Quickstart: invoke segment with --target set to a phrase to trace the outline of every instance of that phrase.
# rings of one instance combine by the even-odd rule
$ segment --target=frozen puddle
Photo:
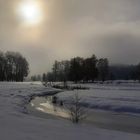
[[[88,114],[86,120],[83,121],[83,123],[87,123],[91,125],[93,125],[100,128],[117,130],[127,132],[140,134],[140,116],[138,115],[127,114],[111,112],[109,111],[96,110],[92,109],[88,109]],[[34,115],[37,115],[42,117],[42,115],[39,115],[40,112],[43,112],[43,118],[45,117],[46,118],[48,117],[48,113],[50,115],[68,119],[69,117],[69,115],[67,111],[59,106],[54,106],[51,102],[50,100],[51,96],[49,97],[37,97],[31,101],[29,109],[32,112],[30,113],[35,112]]]

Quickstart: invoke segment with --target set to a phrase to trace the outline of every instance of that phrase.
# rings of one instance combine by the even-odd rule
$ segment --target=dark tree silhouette
[[[55,61],[54,66],[53,64],[52,72],[49,72],[46,77],[47,77],[47,81],[60,81],[64,82],[64,86],[67,86],[67,81],[74,81],[75,83],[80,82],[94,82],[94,80],[102,80],[103,82],[106,80],[138,80],[136,79],[140,80],[140,64],[138,65],[113,65],[109,66],[109,63],[107,58],[102,58],[98,60],[95,55],[90,56],[92,57],[86,58],[76,57],[71,59],[69,62],[69,60],[61,61]]]
[[[47,81],[47,76],[44,72],[42,76],[42,81],[45,82]]]
[[[98,60],[98,64],[97,65],[99,74],[99,78],[104,82],[106,79],[109,73],[109,68],[108,59],[104,58],[102,58]]]
[[[69,74],[70,80],[74,81],[76,83],[81,80],[83,79],[83,58],[77,57],[72,59],[71,58],[70,65],[70,73]]]
[[[139,81],[140,83],[140,63],[136,66],[136,70],[137,78]]]
[[[0,81],[4,81],[6,78],[5,67],[6,69],[6,60],[3,52],[0,52]]]
[[[27,78],[29,71],[29,65],[27,61],[20,53],[14,52],[6,52],[5,54],[1,52],[0,53],[0,81],[23,81],[26,76]]]
[[[58,61],[55,61],[55,62],[52,69],[54,78],[54,81],[57,81],[58,73],[59,66]]]
[[[97,66],[97,59],[95,55],[94,55],[90,58],[88,58],[84,60],[83,68],[84,72],[83,71],[84,75],[84,80],[89,81],[87,80],[92,80],[93,83],[96,77],[97,79],[98,74],[98,70],[96,64]]]
[[[52,72],[48,72],[47,75],[46,79],[47,77],[47,82],[53,82],[54,80],[54,76]]]
[[[67,82],[69,74],[70,66],[70,62],[68,61],[62,61],[60,62],[59,63],[59,70],[58,74],[59,72],[59,77],[60,81],[63,81],[65,89],[67,86]]]

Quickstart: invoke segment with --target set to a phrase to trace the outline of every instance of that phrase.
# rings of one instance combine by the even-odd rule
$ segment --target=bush
[[[79,96],[77,92],[74,96],[74,97],[71,98],[71,104],[67,105],[67,109],[70,116],[71,121],[74,123],[80,123],[78,122],[86,118],[86,113],[85,109],[81,106],[81,102],[82,100]]]

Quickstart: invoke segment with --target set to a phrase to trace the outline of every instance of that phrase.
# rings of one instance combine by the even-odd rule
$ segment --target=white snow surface
[[[140,115],[140,84],[119,84],[121,85],[115,84],[82,84],[76,86],[87,87],[90,89],[88,90],[82,90],[66,91],[58,94],[58,96],[59,100],[63,100],[63,101],[67,102],[72,98],[70,97],[74,97],[74,94],[78,94],[81,99],[81,104],[86,107],[90,108],[99,109],[110,111],[120,112],[127,113],[135,114]]]
[[[50,119],[52,118],[46,119],[40,118],[27,113],[25,106],[25,104],[29,102],[30,97],[34,95],[45,94],[50,93],[55,91],[55,89],[47,88],[42,86],[41,83],[8,83],[4,82],[6,83],[0,83],[0,140],[140,140],[140,135],[107,130],[96,128],[93,126],[88,125],[84,124],[75,125],[68,121],[59,119]]]

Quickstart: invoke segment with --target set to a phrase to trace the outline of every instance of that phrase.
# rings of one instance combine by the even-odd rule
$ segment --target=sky
[[[111,63],[116,64],[116,63],[127,64],[136,64],[140,62],[140,0],[0,0],[0,51],[14,51],[19,52],[25,56],[29,62],[30,66],[30,70],[31,74],[37,74],[46,72],[50,71],[54,60],[58,60],[69,59],[76,56],[89,57],[94,54],[99,58],[103,57],[107,57]]]

